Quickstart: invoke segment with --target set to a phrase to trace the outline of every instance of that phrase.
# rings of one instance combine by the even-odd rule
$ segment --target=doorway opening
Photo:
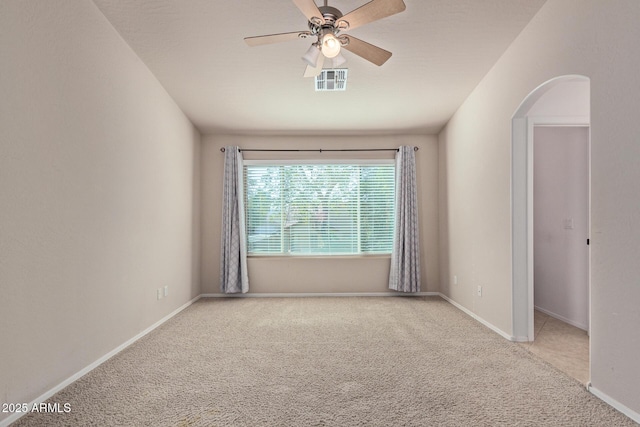
[[[590,81],[586,76],[570,75],[555,78],[546,82],[531,92],[522,102],[512,119],[512,285],[513,311],[513,340],[522,342],[533,341],[535,335],[534,309],[535,305],[534,284],[534,272],[535,268],[534,255],[534,137],[536,127],[590,127]],[[565,215],[563,226],[572,227],[571,215]],[[590,329],[590,317],[587,313],[587,329]],[[590,288],[590,283],[587,283],[587,300]],[[590,274],[587,266],[587,282],[589,282]],[[587,156],[590,152],[590,143],[588,143]]]
[[[589,176],[588,163],[589,128],[585,126],[565,125],[535,125],[533,139],[533,213],[534,225],[533,236],[534,258],[534,341],[526,344],[527,349],[584,384],[589,381],[589,342],[588,331],[589,303],[588,286],[589,256],[587,241],[589,233]]]
[[[588,286],[589,254],[587,241],[589,234],[589,128],[585,126],[563,125],[534,125],[533,175],[534,263],[534,309],[582,330],[588,331]]]

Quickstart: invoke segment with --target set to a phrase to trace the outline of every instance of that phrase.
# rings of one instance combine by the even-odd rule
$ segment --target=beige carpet
[[[146,337],[51,398],[51,402],[71,404],[71,414],[31,414],[16,422],[17,426],[515,426],[631,426],[636,424],[587,392],[583,386],[515,344],[506,341],[439,298],[391,298],[202,299]]]

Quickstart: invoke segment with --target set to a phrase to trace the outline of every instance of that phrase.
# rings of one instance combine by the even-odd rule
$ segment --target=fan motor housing
[[[319,9],[321,13],[324,20],[323,25],[320,20],[312,17],[308,24],[313,34],[320,34],[322,29],[329,29],[336,32],[339,30],[336,26],[337,21],[343,16],[342,12],[336,8],[329,6],[321,6],[317,9]]]
[[[343,15],[339,9],[329,6],[320,6],[319,9],[322,14],[326,24],[324,25],[334,25],[337,20],[343,16]]]

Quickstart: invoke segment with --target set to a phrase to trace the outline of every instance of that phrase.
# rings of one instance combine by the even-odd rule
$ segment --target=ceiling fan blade
[[[321,25],[325,23],[323,16],[319,9],[314,0],[293,0],[293,2],[306,17],[309,21],[316,20],[319,25]]]
[[[348,29],[352,29],[377,20],[396,14],[405,10],[406,6],[403,0],[373,0],[341,17],[335,26],[339,26],[342,21],[348,22]]]
[[[392,53],[376,46],[368,43],[349,35],[344,35],[340,37],[346,37],[349,41],[349,43],[341,47],[379,66],[383,65],[392,55]]]
[[[290,41],[295,40],[299,38],[305,38],[311,36],[311,33],[308,31],[300,31],[296,32],[284,33],[277,34],[248,37],[244,38],[245,42],[250,46],[256,46],[275,43]]]
[[[325,58],[324,55],[320,54],[316,67],[313,67],[309,65],[307,65],[304,73],[304,77],[314,77],[320,74],[323,68]]]

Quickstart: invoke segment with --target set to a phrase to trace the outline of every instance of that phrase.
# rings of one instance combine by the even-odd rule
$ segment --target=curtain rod
[[[379,149],[371,148],[373,149],[324,149],[319,149],[239,149],[240,152],[305,152],[348,152],[371,151],[399,151],[398,148],[389,149],[385,148]],[[420,147],[414,146],[414,151],[418,151]],[[225,148],[224,147],[220,148],[220,152],[225,152]]]

